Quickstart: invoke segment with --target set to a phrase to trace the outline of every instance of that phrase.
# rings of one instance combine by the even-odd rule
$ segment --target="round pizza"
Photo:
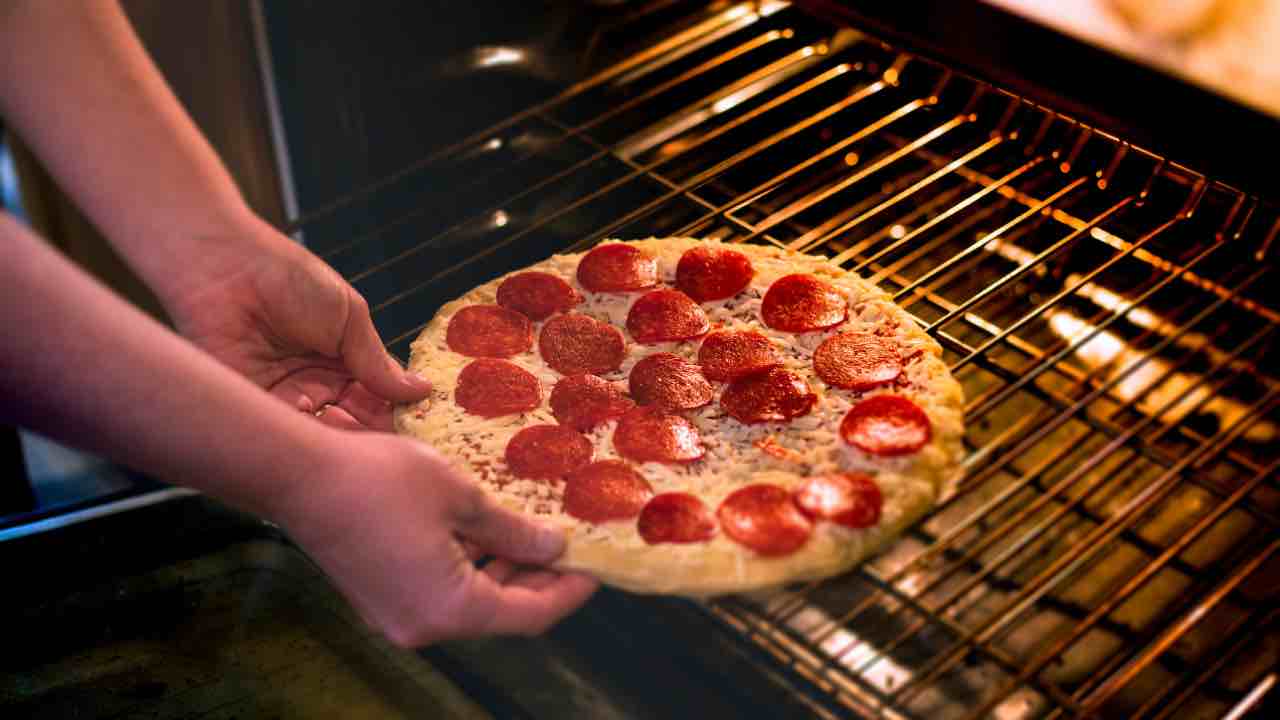
[[[433,392],[421,402],[396,408],[396,430],[431,444],[501,503],[567,533],[568,546],[557,567],[590,573],[605,583],[635,592],[704,596],[761,589],[843,573],[894,538],[948,493],[962,454],[962,392],[941,359],[941,350],[885,292],[820,258],[767,247],[677,237],[629,242],[609,241],[581,254],[559,255],[492,281],[443,306],[412,345],[410,369],[433,382]]]

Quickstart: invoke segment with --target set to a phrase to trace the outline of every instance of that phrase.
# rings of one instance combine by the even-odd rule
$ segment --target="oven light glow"
[[[799,611],[791,613],[786,623],[790,628],[811,642],[816,642],[821,651],[840,665],[858,674],[865,681],[884,692],[888,692],[910,681],[913,675],[909,669],[896,662],[891,656],[882,653],[871,643],[841,625],[825,611],[806,602]]]
[[[491,67],[516,64],[525,61],[526,55],[522,49],[500,46],[484,47],[476,49],[474,62],[477,67]]]
[[[907,228],[900,224],[896,224],[890,227],[889,234],[892,239],[902,239],[907,233]]]
[[[495,228],[500,228],[506,226],[509,222],[509,215],[502,210],[497,210],[492,214],[491,223]]]
[[[502,138],[494,137],[487,141],[483,146],[485,150],[493,151],[501,148],[504,144]]]

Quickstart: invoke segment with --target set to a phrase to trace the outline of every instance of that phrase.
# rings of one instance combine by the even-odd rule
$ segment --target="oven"
[[[451,642],[415,653],[393,649],[362,627],[311,566],[276,530],[198,496],[148,486],[103,511],[1,524],[0,560],[11,578],[0,597],[10,622],[0,700],[5,717],[544,717],[1229,718],[1274,716],[1280,652],[1280,382],[1276,290],[1275,117],[1262,105],[1111,51],[993,4],[656,0],[565,4],[547,15],[510,2],[512,19],[536,30],[480,43],[461,32],[419,67],[403,67],[392,48],[414,46],[412,22],[389,40],[362,23],[334,23],[334,37],[364,49],[395,82],[346,89],[339,50],[316,54],[316,37],[290,33],[288,9],[255,6],[288,231],[334,266],[367,298],[384,341],[399,358],[438,306],[486,280],[559,252],[579,251],[605,239],[687,235],[780,246],[822,256],[884,287],[939,343],[966,396],[966,454],[957,491],[889,548],[846,575],[770,593],[694,601],[606,591],[543,638]],[[429,80],[457,94],[405,100],[404,89]]]

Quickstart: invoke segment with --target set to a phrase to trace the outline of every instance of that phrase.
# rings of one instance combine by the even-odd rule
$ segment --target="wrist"
[[[303,413],[293,413],[297,416],[286,418],[285,427],[280,428],[275,441],[267,440],[269,447],[260,457],[265,466],[259,469],[260,477],[271,477],[273,481],[256,485],[244,508],[291,531],[296,527],[307,524],[307,519],[331,514],[332,497],[341,494],[338,484],[345,481],[348,474],[342,471],[347,459],[333,449],[350,444],[351,439],[338,430],[325,426]]]
[[[212,289],[227,287],[251,275],[264,264],[284,256],[305,251],[299,245],[284,236],[246,207],[217,212],[188,228],[174,233],[157,232],[152,242],[143,243],[130,257],[132,263],[172,317],[180,323],[189,310],[196,308]]]

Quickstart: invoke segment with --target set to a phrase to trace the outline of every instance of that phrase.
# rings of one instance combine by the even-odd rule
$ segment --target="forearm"
[[[69,194],[163,301],[197,281],[188,274],[215,272],[245,251],[227,246],[249,235],[238,230],[251,215],[226,168],[172,93],[138,41],[116,0],[0,0],[0,114],[26,141]]]
[[[0,212],[0,243],[8,260],[0,268],[0,418],[99,453],[153,475],[193,487],[251,511],[271,515],[296,495],[301,481],[314,475],[335,432],[279,402],[98,285],[10,218]]]

